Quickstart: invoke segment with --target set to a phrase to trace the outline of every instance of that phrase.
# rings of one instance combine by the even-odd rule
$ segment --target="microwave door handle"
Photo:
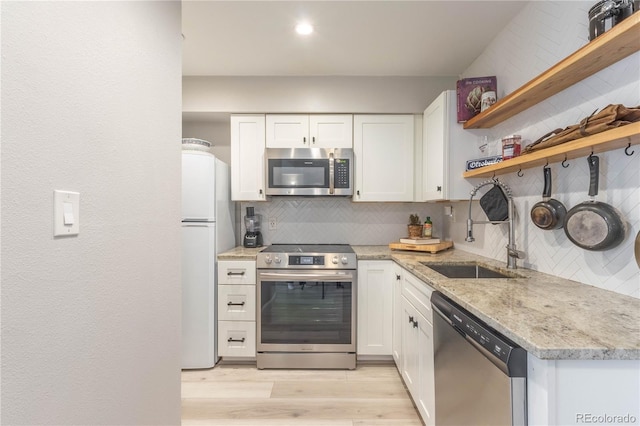
[[[335,164],[334,156],[333,152],[329,152],[329,194],[332,195],[334,194],[334,188],[335,190],[334,181],[334,162]]]

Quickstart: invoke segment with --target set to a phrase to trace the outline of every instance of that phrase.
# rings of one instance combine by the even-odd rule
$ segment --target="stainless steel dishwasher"
[[[492,425],[527,425],[527,396],[526,389],[527,355],[525,350],[497,332],[435,290],[430,298],[433,309],[435,389],[435,422],[437,426]]]

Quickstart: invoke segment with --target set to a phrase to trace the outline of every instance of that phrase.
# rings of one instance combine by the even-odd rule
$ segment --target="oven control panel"
[[[316,265],[321,266],[325,265],[325,255],[307,255],[309,256],[301,255],[288,255],[288,265],[291,266],[309,265],[311,266]]]
[[[356,255],[353,253],[332,253],[328,254],[316,253],[303,253],[299,254],[279,253],[258,253],[256,260],[258,270],[259,269],[288,268],[297,269],[356,269],[357,265]]]

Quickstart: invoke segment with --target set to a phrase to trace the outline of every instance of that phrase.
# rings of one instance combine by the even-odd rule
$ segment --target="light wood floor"
[[[395,367],[391,364],[358,366],[357,370],[257,370],[254,365],[222,365],[209,370],[182,371],[182,425],[188,426],[217,425],[241,426],[256,425],[347,426],[422,426],[421,421],[406,389]]]

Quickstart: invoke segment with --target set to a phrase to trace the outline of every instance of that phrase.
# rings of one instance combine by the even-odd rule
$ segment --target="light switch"
[[[63,202],[63,217],[64,225],[74,225],[73,204],[69,202]]]
[[[54,236],[64,236],[79,235],[79,193],[75,192],[55,190],[54,193]]]

